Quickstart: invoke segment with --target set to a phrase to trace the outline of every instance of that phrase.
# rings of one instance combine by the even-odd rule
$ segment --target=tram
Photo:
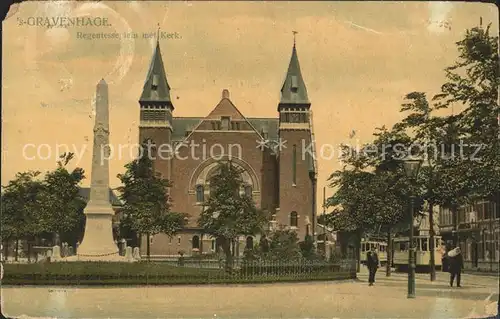
[[[429,244],[430,236],[415,236],[413,237],[416,249],[415,260],[417,270],[430,271],[430,259],[431,253],[434,253],[434,257],[436,269],[441,269],[442,265],[442,241],[441,236],[434,236],[435,243],[433,252],[430,251]],[[409,250],[409,237],[393,238],[393,257],[392,264],[396,271],[404,271],[408,269]]]
[[[366,258],[367,252],[371,250],[372,248],[376,250],[378,254],[380,264],[384,266],[387,262],[387,243],[382,241],[372,240],[362,238],[361,242],[360,253],[360,263],[364,265],[366,264]]]

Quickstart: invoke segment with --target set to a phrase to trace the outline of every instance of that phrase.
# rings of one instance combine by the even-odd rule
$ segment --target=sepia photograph
[[[294,318],[375,318],[448,319],[499,318],[500,224],[500,105],[499,14],[496,4],[485,2],[389,1],[44,1],[2,0],[1,87],[1,118],[0,305],[3,318]]]

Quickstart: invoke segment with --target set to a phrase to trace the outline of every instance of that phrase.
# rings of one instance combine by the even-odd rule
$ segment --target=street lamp
[[[415,298],[415,267],[416,269],[415,260],[415,250],[413,237],[414,229],[414,201],[415,197],[412,190],[409,197],[410,201],[410,227],[409,244],[408,277],[408,298]],[[414,184],[417,178],[421,164],[421,160],[409,159],[404,161],[404,168],[406,176],[410,179],[411,183]]]

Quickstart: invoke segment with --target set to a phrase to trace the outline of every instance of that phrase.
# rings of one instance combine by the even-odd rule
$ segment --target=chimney
[[[229,99],[230,96],[229,91],[230,90],[224,89],[222,92],[222,99]]]

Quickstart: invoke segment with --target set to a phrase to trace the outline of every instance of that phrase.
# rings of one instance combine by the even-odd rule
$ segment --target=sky
[[[66,150],[77,153],[72,165],[83,167],[90,177],[93,119],[92,107],[96,84],[103,78],[108,82],[110,94],[110,141],[112,145],[138,143],[139,99],[150,61],[155,40],[142,38],[143,33],[156,33],[159,24],[161,31],[176,34],[173,38],[160,40],[162,53],[175,107],[174,116],[205,116],[219,103],[222,89],[229,89],[233,103],[246,117],[276,117],[280,91],[289,61],[293,43],[293,31],[297,31],[296,42],[302,73],[312,105],[314,129],[318,152],[323,144],[337,148],[341,143],[355,145],[370,141],[376,128],[385,125],[389,127],[405,116],[398,111],[407,92],[423,91],[431,98],[445,81],[444,68],[454,63],[458,54],[455,43],[463,37],[466,29],[477,26],[482,16],[483,26],[492,23],[492,33],[498,33],[498,14],[495,5],[482,3],[430,2],[194,2],[102,1],[97,3],[83,2],[28,2],[16,5],[3,23],[2,152],[2,186],[21,171],[36,170],[44,172],[56,166],[58,144],[60,154]],[[54,28],[32,23],[38,17],[57,20],[74,16],[107,19],[110,26],[74,26]],[[323,190],[330,174],[341,167],[337,154],[332,155],[325,146],[323,156],[318,157],[318,205],[321,206]],[[110,180],[112,188],[120,185],[117,176],[132,157],[124,152],[121,157],[110,160]],[[81,39],[77,33],[137,33],[137,39]],[[327,198],[332,194],[333,189],[326,189]],[[82,185],[90,185],[89,177]]]

